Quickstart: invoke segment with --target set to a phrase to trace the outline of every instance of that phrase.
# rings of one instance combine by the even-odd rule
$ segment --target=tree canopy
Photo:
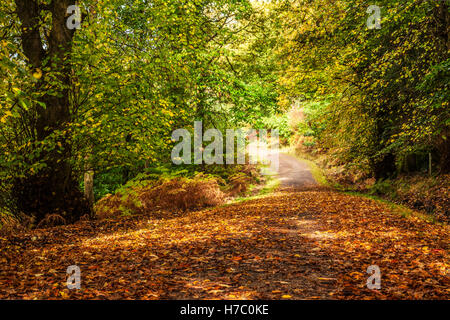
[[[42,217],[49,212],[58,212],[70,218],[88,210],[80,190],[83,173],[95,169],[96,175],[119,170],[125,181],[143,168],[170,162],[171,134],[177,128],[192,128],[195,120],[202,120],[205,128],[213,127],[221,129],[251,126],[281,129],[283,141],[288,141],[291,134],[286,113],[291,107],[300,105],[307,118],[302,128],[340,162],[354,165],[377,178],[384,178],[398,172],[407,157],[423,157],[428,153],[443,174],[450,171],[449,126],[449,7],[445,1],[399,0],[377,1],[381,20],[375,29],[367,26],[372,13],[365,1],[298,0],[290,1],[134,0],[71,1],[67,0],[5,0],[0,5],[0,73],[2,77],[0,84],[0,179],[2,206]],[[75,10],[67,10],[72,6],[79,8],[80,18]]]

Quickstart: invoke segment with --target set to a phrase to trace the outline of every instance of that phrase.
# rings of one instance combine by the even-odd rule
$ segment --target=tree
[[[328,108],[329,114],[325,120],[327,129],[318,137],[323,147],[327,147],[341,162],[356,166],[377,178],[385,178],[396,174],[404,161],[411,155],[433,154],[433,158],[438,158],[441,172],[449,172],[448,140],[450,112],[448,106],[449,97],[448,82],[449,77],[448,60],[449,37],[448,33],[449,5],[443,1],[423,1],[419,0],[399,1],[377,1],[381,11],[381,29],[369,29],[366,24],[369,15],[367,2],[362,0],[340,1],[319,0],[313,3],[305,0],[281,1],[276,8],[283,19],[278,51],[284,73],[279,77],[281,102],[288,104],[294,97],[302,95],[312,101],[324,101],[332,97]]]
[[[0,96],[1,146],[4,151],[0,155],[0,181],[2,204],[42,220],[46,214],[57,213],[69,222],[90,211],[79,187],[86,171],[94,170],[97,178],[110,170],[119,169],[127,180],[143,166],[156,165],[170,160],[171,134],[174,129],[191,126],[196,116],[200,114],[208,120],[215,117],[214,107],[224,96],[228,74],[223,68],[221,59],[226,47],[236,34],[234,27],[250,8],[248,2],[189,0],[181,2],[177,0],[136,1],[112,0],[98,2],[88,0],[78,3],[83,15],[81,29],[67,29],[67,9],[75,1],[8,1],[0,4],[0,22],[4,28],[0,65],[5,81],[0,83]]]
[[[25,161],[31,166],[39,162],[40,168],[37,172],[31,171],[28,175],[14,177],[11,194],[15,197],[17,210],[35,216],[37,220],[43,219],[46,214],[59,214],[67,221],[73,221],[81,215],[89,212],[89,208],[79,188],[70,163],[71,153],[71,139],[67,130],[72,118],[69,97],[69,92],[71,84],[71,68],[70,59],[73,37],[76,29],[69,30],[66,25],[67,10],[70,5],[75,5],[75,1],[70,0],[48,1],[36,1],[16,0],[16,13],[20,23],[20,42],[24,58],[24,68],[34,70],[36,81],[28,86],[29,94],[36,98],[30,107],[31,113],[34,117],[28,124],[29,135],[27,143],[35,146],[34,158],[29,157]]]

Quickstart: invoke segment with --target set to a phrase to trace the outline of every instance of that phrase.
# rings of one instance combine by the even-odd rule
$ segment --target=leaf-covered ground
[[[212,209],[176,216],[162,212],[111,220],[81,222],[75,225],[39,230],[0,240],[0,299],[261,299],[450,299],[448,274],[449,260],[448,251],[449,235],[447,226],[432,224],[414,217],[405,218],[391,212],[389,207],[371,200],[325,190],[311,190],[299,192],[284,191],[262,198]],[[80,290],[68,290],[66,286],[66,268],[71,265],[78,265],[81,269],[82,286]],[[381,290],[366,289],[367,269],[369,265],[379,265],[381,272]]]

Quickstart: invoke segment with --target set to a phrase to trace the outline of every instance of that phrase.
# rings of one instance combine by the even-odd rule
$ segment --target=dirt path
[[[294,189],[285,188],[266,197],[178,216],[170,212],[150,212],[144,215],[99,221],[84,221],[75,225],[38,230],[8,238],[0,238],[0,299],[257,299],[450,299],[448,271],[450,262],[448,253],[449,231],[448,226],[432,224],[416,218],[405,218],[395,213],[386,205],[367,199],[322,189],[303,188],[314,180],[304,165],[283,155],[280,162],[280,176],[285,187],[303,187]],[[72,265],[80,266],[82,283],[80,290],[68,290],[66,286],[66,268]],[[367,289],[367,267],[377,265],[381,271],[381,290]]]
[[[188,213],[181,217],[160,213],[157,219],[153,213],[140,216],[94,222],[82,222],[75,225],[35,231],[8,239],[0,238],[0,299],[6,299],[261,299],[375,299],[379,298],[424,299],[450,299],[448,275],[448,227],[430,224],[420,220],[403,218],[390,212],[389,208],[374,201],[328,191],[283,191],[266,197],[214,209]],[[77,265],[81,268],[82,289],[69,291],[66,287],[66,268],[71,265]],[[378,265],[382,273],[382,290],[370,290],[366,288],[367,268],[371,265]]]
[[[301,188],[309,187],[317,185],[317,183],[314,179],[311,173],[309,166],[305,163],[300,161],[296,158],[290,155],[280,153],[279,156],[279,161],[278,178],[280,181],[282,187]]]

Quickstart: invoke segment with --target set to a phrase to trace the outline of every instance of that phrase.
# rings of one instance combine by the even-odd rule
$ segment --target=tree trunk
[[[75,4],[75,0],[54,0],[45,9],[37,1],[23,0],[16,0],[17,12],[22,28],[21,38],[23,51],[33,68],[50,68],[50,71],[44,72],[35,90],[43,92],[41,102],[45,103],[46,107],[36,106],[36,123],[35,132],[37,142],[47,141],[44,145],[48,145],[50,135],[53,140],[52,145],[55,149],[41,152],[39,161],[46,164],[45,169],[14,182],[14,189],[17,199],[18,209],[26,214],[35,216],[38,221],[44,218],[46,214],[59,214],[68,222],[74,221],[83,214],[89,213],[89,207],[74,177],[70,162],[71,150],[70,138],[66,130],[71,118],[69,95],[70,81],[70,55],[72,47],[72,40],[75,30],[69,30],[66,25],[68,7]],[[39,29],[40,18],[43,10],[50,10],[52,17],[50,31],[44,48]],[[49,73],[56,81],[50,81]]]
[[[84,174],[84,195],[87,200],[90,207],[92,208],[94,203],[94,171],[92,170],[87,170]]]

